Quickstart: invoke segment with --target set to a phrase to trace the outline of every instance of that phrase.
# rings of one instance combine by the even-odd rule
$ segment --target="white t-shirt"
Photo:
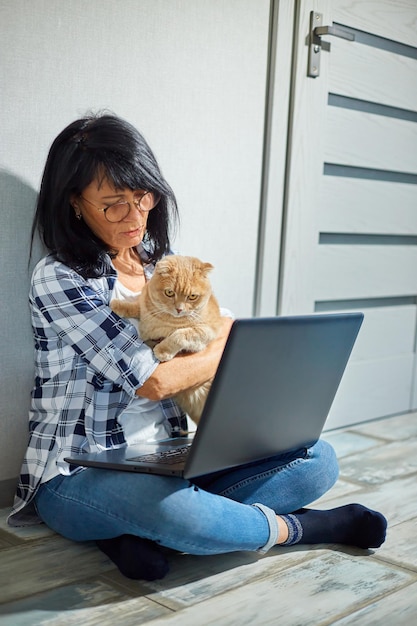
[[[118,420],[123,429],[125,438],[129,445],[149,440],[156,440],[166,438],[170,436],[164,424],[165,418],[159,402],[152,401],[142,397],[136,396],[119,417]],[[112,299],[127,300],[132,300],[140,294],[129,290],[117,280],[112,295]],[[138,329],[138,319],[129,318],[129,321]]]

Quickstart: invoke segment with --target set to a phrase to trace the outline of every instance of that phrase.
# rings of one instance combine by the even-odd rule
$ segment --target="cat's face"
[[[198,318],[198,313],[206,304],[212,292],[210,282],[207,275],[213,267],[210,263],[205,263],[193,257],[174,255],[163,259],[156,264],[154,275],[149,283],[148,290],[154,304],[158,306],[159,310],[163,309],[168,314],[174,317],[187,316]]]

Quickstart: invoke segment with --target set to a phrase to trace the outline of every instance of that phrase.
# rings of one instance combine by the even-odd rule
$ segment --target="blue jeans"
[[[90,468],[71,476],[58,476],[40,486],[35,501],[38,514],[46,524],[61,535],[76,541],[105,539],[127,534],[137,535],[178,551],[201,555],[245,550],[266,552],[276,542],[278,531],[276,515],[292,512],[312,502],[328,490],[337,481],[338,467],[334,451],[328,443],[320,441],[312,447],[197,479],[192,482],[179,478]]]

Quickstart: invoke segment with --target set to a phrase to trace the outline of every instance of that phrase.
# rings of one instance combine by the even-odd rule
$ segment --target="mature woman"
[[[199,555],[245,550],[265,552],[276,544],[342,543],[366,548],[380,546],[385,538],[386,520],[381,514],[354,504],[327,511],[301,508],[325,493],[336,481],[338,470],[333,449],[322,440],[312,447],[200,479],[192,484],[185,479],[69,466],[63,459],[75,453],[122,447],[129,441],[174,436],[185,426],[185,417],[170,398],[182,390],[202,383],[214,376],[232,322],[225,317],[221,335],[203,352],[181,356],[160,364],[131,323],[119,317],[109,307],[112,297],[124,298],[140,292],[159,258],[170,252],[169,229],[177,214],[175,198],[145,140],[135,128],[115,116],[104,115],[77,120],[62,131],[52,145],[45,167],[33,229],[38,231],[50,254],[38,263],[33,274],[30,301],[35,347],[35,376],[30,415],[30,437],[13,510],[8,523],[16,525],[41,520],[61,535],[77,541],[94,540],[128,577],[162,577],[167,570],[166,554],[158,546]]]

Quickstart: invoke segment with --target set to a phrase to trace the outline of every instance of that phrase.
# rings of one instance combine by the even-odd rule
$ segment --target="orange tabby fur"
[[[217,335],[220,329],[221,319],[219,305],[212,291],[208,274],[214,267],[209,263],[205,263],[194,257],[171,255],[164,258],[157,263],[152,277],[135,300],[128,302],[116,300],[111,301],[111,308],[122,317],[131,317],[139,319],[139,332],[142,340],[152,347],[155,355],[161,361],[168,361],[181,352],[197,352],[205,348]],[[175,399],[184,411],[198,424],[211,382],[211,380],[201,386],[179,393]]]

